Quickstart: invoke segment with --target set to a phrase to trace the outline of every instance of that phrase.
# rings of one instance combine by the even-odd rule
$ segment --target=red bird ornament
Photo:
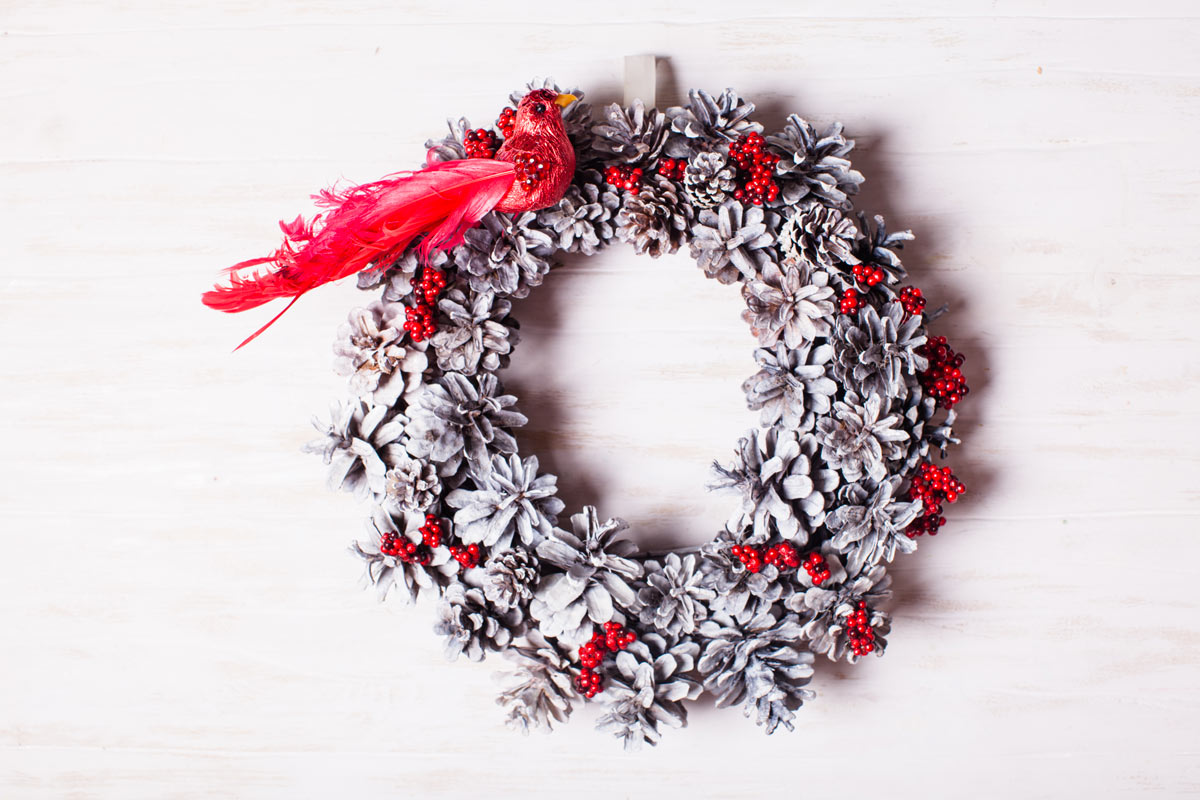
[[[340,190],[324,190],[313,198],[325,210],[309,221],[279,222],[285,238],[273,255],[244,261],[224,270],[225,282],[202,295],[203,304],[222,312],[238,312],[251,309],[277,298],[293,298],[283,310],[237,347],[249,343],[273,324],[305,293],[318,286],[356,273],[373,264],[393,260],[421,236],[418,251],[422,258],[462,243],[464,233],[491,211],[516,213],[549,207],[562,199],[574,176],[576,159],[560,114],[576,97],[541,88],[526,95],[517,106],[513,130],[493,158],[474,158],[429,164],[421,170],[394,173],[378,181]]]

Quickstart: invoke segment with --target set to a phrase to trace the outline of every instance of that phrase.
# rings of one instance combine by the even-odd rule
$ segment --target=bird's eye
[[[534,107],[534,112],[540,115],[545,113],[546,109],[545,104],[541,103],[537,103]]]

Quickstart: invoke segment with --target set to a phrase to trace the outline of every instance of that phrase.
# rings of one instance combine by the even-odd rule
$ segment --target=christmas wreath
[[[750,105],[730,89],[717,96],[692,90],[687,105],[665,109],[612,105],[595,116],[580,92],[537,81],[516,93],[492,129],[453,120],[444,139],[429,142],[429,169],[495,160],[525,114],[560,116],[576,162],[554,203],[535,210],[487,213],[462,225],[452,246],[430,247],[428,230],[388,253],[381,245],[360,260],[359,287],[380,294],[337,330],[335,369],[348,378],[353,399],[337,405],[310,448],[330,466],[330,486],[355,493],[371,505],[366,537],[353,546],[379,596],[439,601],[437,631],[451,659],[500,652],[512,662],[499,701],[511,726],[549,729],[583,699],[604,705],[598,724],[632,747],[658,742],[662,727],[686,724],[685,702],[708,690],[720,706],[739,706],[768,733],[793,726],[795,711],[808,697],[815,655],[849,661],[883,650],[889,629],[887,564],[943,525],[942,508],[965,491],[950,469],[931,463],[954,442],[955,404],[967,393],[960,354],[928,331],[924,297],[907,279],[897,253],[912,234],[888,231],[882,218],[852,213],[851,199],[864,179],[847,158],[854,144],[836,123],[821,132],[794,114],[779,133],[764,135]],[[557,253],[594,254],[617,239],[652,257],[687,248],[706,277],[739,287],[753,338],[755,370],[742,387],[761,424],[738,441],[730,461],[715,465],[714,487],[732,490],[740,500],[723,529],[706,545],[663,555],[642,553],[625,535],[627,525],[588,506],[564,520],[554,475],[540,471],[537,456],[520,454],[512,431],[528,421],[498,379],[519,339],[511,299],[525,297],[548,276]],[[296,220],[274,263],[295,280],[298,245],[321,239],[321,226]],[[511,154],[507,168],[524,189],[537,188],[557,162]],[[323,199],[342,213],[368,191],[361,188]]]

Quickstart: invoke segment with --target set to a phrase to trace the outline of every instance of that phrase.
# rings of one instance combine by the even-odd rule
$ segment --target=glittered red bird
[[[526,95],[517,106],[512,131],[493,158],[472,158],[429,164],[422,170],[395,173],[377,181],[338,191],[325,189],[313,199],[326,210],[308,222],[299,216],[292,222],[279,222],[286,238],[272,256],[244,261],[225,270],[227,281],[202,295],[206,306],[229,313],[251,309],[277,298],[293,298],[282,311],[238,346],[246,345],[273,324],[304,292],[396,257],[421,236],[417,251],[422,258],[462,243],[463,234],[492,210],[516,213],[544,208],[561,201],[575,173],[575,155],[560,114],[576,97],[541,88]]]

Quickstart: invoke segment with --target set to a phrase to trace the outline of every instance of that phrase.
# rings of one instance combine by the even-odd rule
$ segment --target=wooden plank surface
[[[684,4],[360,3],[0,2],[0,417],[5,451],[0,469],[0,798],[682,796],[1086,797],[1181,796],[1200,791],[1197,578],[1200,257],[1195,243],[1200,181],[1200,21],[1193,3],[1178,2],[1014,3]],[[358,533],[362,508],[322,490],[321,466],[298,449],[342,384],[330,371],[332,332],[362,296],[346,284],[306,297],[267,337],[234,356],[227,351],[258,322],[210,313],[196,301],[219,267],[273,247],[273,221],[306,208],[307,193],[338,178],[365,180],[414,163],[451,114],[489,123],[511,89],[549,73],[605,103],[620,98],[622,56],[647,51],[668,57],[658,102],[677,103],[688,87],[735,88],[757,101],[769,129],[794,110],[818,122],[845,121],[867,182],[861,205],[919,234],[905,261],[931,300],[954,308],[937,326],[965,351],[973,391],[961,414],[964,444],[951,463],[970,488],[944,533],[896,566],[896,620],[887,658],[852,667],[821,665],[796,732],[766,738],[736,712],[696,706],[689,728],[632,757],[592,729],[589,709],[552,737],[521,738],[502,729],[488,665],[444,664],[427,609],[382,607],[356,589],[358,567],[343,548]],[[560,269],[522,310],[524,337],[510,379],[534,421],[520,438],[561,476],[565,500],[627,518],[647,545],[701,542],[719,525],[729,501],[704,494],[706,469],[752,421],[738,390],[752,363],[737,292],[703,281],[687,256],[651,261],[620,248]]]

